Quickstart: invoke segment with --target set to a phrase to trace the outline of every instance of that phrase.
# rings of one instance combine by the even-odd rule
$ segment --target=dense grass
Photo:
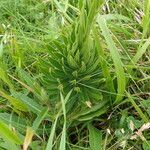
[[[143,0],[76,0],[0,0],[0,87],[0,149],[5,150],[25,150],[29,149],[36,150],[113,150],[120,150],[124,149],[131,150],[150,150],[150,132],[149,134],[150,123],[149,119],[150,115],[150,15],[150,0]]]

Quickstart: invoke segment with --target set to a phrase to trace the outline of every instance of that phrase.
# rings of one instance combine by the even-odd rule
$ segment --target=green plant
[[[115,0],[111,1],[99,0],[16,0],[1,0],[0,3],[0,105],[0,149],[17,150],[37,149],[72,150],[115,150],[123,149],[148,150],[150,135],[148,131],[150,127],[149,122],[149,85],[150,62],[149,47],[150,43],[149,32],[149,0]]]
[[[88,2],[84,1],[80,1],[79,6],[80,11],[80,15],[74,20],[75,21],[66,27],[62,32],[59,38],[55,40],[50,43],[50,47],[48,51],[48,56],[44,59],[39,59],[38,67],[43,74],[42,82],[44,87],[46,87],[52,104],[57,103],[58,98],[59,94],[59,91],[63,91],[64,95],[73,89],[72,98],[69,103],[67,108],[67,112],[71,112],[74,115],[76,111],[82,111],[87,107],[85,102],[89,102],[93,106],[101,102],[101,105],[93,110],[93,112],[97,110],[100,112],[95,115],[101,115],[99,114],[104,113],[107,108],[106,104],[111,102],[108,100],[102,100],[104,99],[101,91],[106,90],[105,79],[102,72],[100,61],[100,57],[98,54],[98,41],[95,37],[94,29],[96,28],[95,22],[96,14],[97,16],[99,6],[102,4],[102,1],[90,1]],[[99,109],[101,108],[104,109],[103,111]]]

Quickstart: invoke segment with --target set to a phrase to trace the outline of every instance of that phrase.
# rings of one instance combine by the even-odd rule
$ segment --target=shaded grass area
[[[0,0],[0,95],[0,148],[8,150],[30,149],[63,150],[117,150],[121,149],[146,150],[150,150],[150,137],[149,132],[150,124],[149,120],[150,114],[150,36],[150,4],[149,0],[142,1],[138,0],[114,0],[110,1],[98,0],[67,0],[63,1],[53,0]]]

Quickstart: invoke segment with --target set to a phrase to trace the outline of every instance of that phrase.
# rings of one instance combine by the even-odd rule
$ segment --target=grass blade
[[[56,128],[57,122],[59,115],[59,113],[56,117],[54,124],[52,126],[50,135],[48,141],[46,148],[46,150],[52,150],[53,146],[53,142]]]
[[[147,123],[148,121],[149,123],[149,120],[144,114],[140,108],[135,102],[131,96],[130,93],[126,92],[127,95],[129,100],[135,109],[138,113],[142,120]]]
[[[110,74],[110,70],[108,66],[107,67],[107,62],[106,58],[107,59],[104,52],[103,48],[102,48],[100,40],[97,33],[98,33],[97,29],[95,32],[95,36],[97,47],[97,51],[99,56],[99,60],[103,71],[103,75],[106,79],[106,81],[107,87],[110,92],[115,93],[115,90],[112,78]],[[112,100],[110,100],[111,102],[112,104]],[[111,97],[112,99],[112,94]]]
[[[121,61],[119,53],[117,47],[116,47],[114,42],[112,38],[106,23],[106,21],[103,17],[99,17],[98,19],[98,23],[100,27],[100,28],[102,31],[102,35],[103,35],[105,39],[107,44],[110,51],[110,53],[114,62],[115,69],[116,71],[118,86],[118,91],[117,89],[118,94],[116,99],[115,102],[116,103],[120,102],[122,100],[122,96],[125,90],[126,81],[125,78],[125,73],[123,67],[122,61]]]
[[[132,62],[136,63],[142,56],[146,51],[148,47],[150,44],[150,36],[143,45],[144,46],[140,47],[135,56],[133,57]]]
[[[60,115],[63,109],[64,119],[64,123],[62,133],[60,145],[59,149],[61,150],[65,150],[66,144],[65,140],[66,142],[66,112],[65,105],[67,102],[72,92],[72,89],[66,96],[64,100],[62,93],[61,95],[60,93],[62,105],[62,110],[61,108],[57,115],[55,121],[52,126],[50,135],[48,141],[46,148],[46,150],[52,150],[53,146],[54,135],[55,133],[57,122]]]
[[[65,104],[65,100],[61,92],[60,95],[62,106],[64,118],[64,123],[62,132],[61,139],[60,143],[59,150],[66,150],[66,113]]]

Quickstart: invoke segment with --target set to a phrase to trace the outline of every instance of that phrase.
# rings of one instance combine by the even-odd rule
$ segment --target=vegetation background
[[[85,150],[150,150],[150,88],[150,0],[0,0],[0,150]]]

